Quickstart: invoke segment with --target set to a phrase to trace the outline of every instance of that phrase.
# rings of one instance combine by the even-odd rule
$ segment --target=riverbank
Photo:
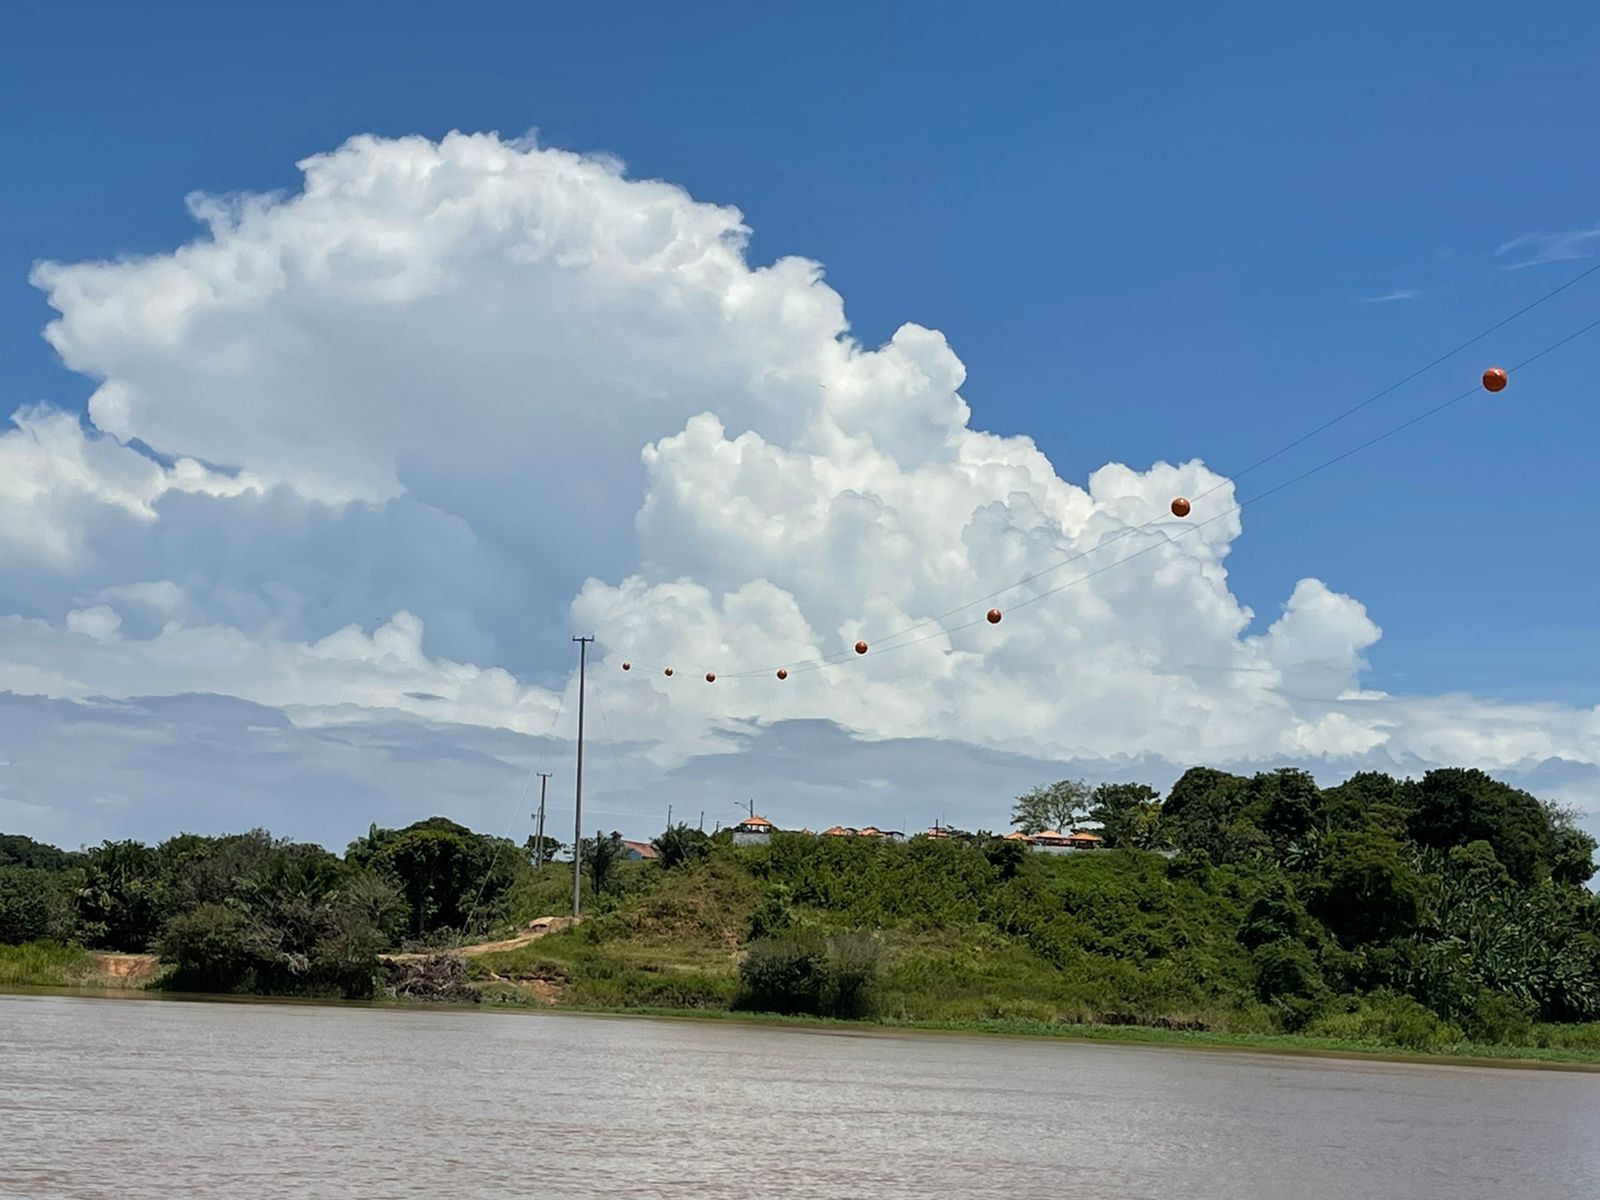
[[[1078,1042],[1362,1061],[1560,1070],[1600,1074],[1600,1051],[1569,1048],[1462,1043],[1439,1049],[1412,1050],[1365,1041],[1280,1034],[1252,1034],[1164,1029],[1148,1025],[1061,1024],[1021,1019],[924,1021],[884,1018],[846,1020],[724,1010],[629,1007],[560,1006],[531,1000],[516,1003],[502,994],[486,996],[486,1004],[428,1003],[400,1000],[345,1001],[334,999],[164,992],[148,983],[127,983],[127,976],[90,967],[63,981],[44,983],[0,975],[0,994],[34,995],[47,994],[123,1000],[134,997],[181,1002],[393,1008],[538,1014],[555,1017],[580,1016],[810,1030],[857,1037],[914,1035]]]
[[[89,951],[80,947],[33,941],[22,945],[0,945],[0,988],[48,987],[95,988],[106,990],[142,990],[155,984],[161,976],[161,966],[152,955]]]
[[[642,1007],[618,1009],[539,1006],[534,1010],[556,1016],[571,1015],[750,1025],[760,1027],[807,1029],[853,1036],[918,1034],[984,1038],[1089,1042],[1106,1045],[1134,1045],[1403,1063],[1408,1062],[1496,1067],[1529,1067],[1600,1073],[1600,1051],[1539,1047],[1463,1043],[1439,1050],[1411,1050],[1368,1042],[1281,1034],[1258,1035],[1162,1029],[1148,1026],[1093,1024],[1055,1024],[1025,1020],[922,1021],[882,1018],[846,1020],[724,1010],[684,1010]]]

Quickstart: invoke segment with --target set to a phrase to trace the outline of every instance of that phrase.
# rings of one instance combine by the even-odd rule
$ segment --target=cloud
[[[112,262],[40,265],[33,276],[58,314],[47,334],[67,365],[100,381],[84,423],[51,409],[24,409],[0,446],[0,689],[35,699],[30,720],[76,723],[95,705],[137,715],[142,738],[179,712],[156,699],[202,693],[261,710],[271,745],[374,738],[439,763],[459,746],[539,739],[572,704],[570,629],[594,631],[591,734],[618,748],[617,790],[687,789],[767,778],[798,809],[821,767],[795,758],[793,730],[904,795],[942,745],[974,761],[1168,773],[1181,764],[1312,762],[1335,774],[1358,764],[1470,763],[1515,772],[1558,761],[1581,773],[1600,762],[1600,712],[1564,706],[1383,694],[1362,682],[1380,627],[1358,600],[1306,578],[1264,623],[1231,592],[1226,560],[1245,530],[1230,483],[1199,461],[1105,465],[1081,481],[1064,479],[1030,438],[985,433],[961,394],[966,368],[941,333],[908,323],[875,348],[851,338],[843,301],[807,259],[750,263],[743,216],[663,182],[630,179],[616,162],[477,134],[440,140],[359,138],[303,162],[304,187],[290,195],[190,199],[204,233],[169,253]],[[372,817],[330,773],[311,783],[354,831]],[[270,772],[301,788],[291,753],[251,760],[264,796]],[[1189,522],[1162,515],[1175,494],[1200,497]],[[29,803],[54,803],[37,761]],[[1005,814],[969,811],[955,820],[995,825]]]
[[[1361,302],[1379,304],[1417,299],[1421,295],[1420,291],[1413,289],[1397,289],[1384,294],[1365,298]]]
[[[1510,257],[1516,260],[1506,263],[1506,269],[1515,270],[1544,263],[1584,258],[1590,254],[1595,244],[1600,241],[1600,226],[1589,229],[1550,233],[1531,233],[1522,235],[1504,243],[1495,250],[1496,257]]]
[[[77,417],[42,406],[27,406],[11,415],[12,429],[0,435],[0,566],[37,565],[62,571],[79,563],[88,526],[109,512],[141,523],[155,520],[157,501],[169,492],[234,497],[259,487],[249,475],[228,476],[209,470],[191,458],[179,458],[169,469],[105,436],[86,432]]]

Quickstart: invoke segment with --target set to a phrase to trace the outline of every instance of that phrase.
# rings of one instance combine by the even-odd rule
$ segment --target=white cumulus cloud
[[[630,179],[616,161],[475,134],[441,139],[359,137],[305,161],[298,193],[188,201],[204,230],[192,243],[142,259],[38,266],[33,276],[58,314],[46,334],[67,365],[98,380],[88,418],[28,408],[0,440],[0,552],[18,615],[0,619],[0,689],[63,703],[209,692],[280,710],[304,728],[408,717],[441,727],[542,734],[572,688],[566,624],[598,635],[594,692],[601,727],[644,771],[683,772],[702,757],[756,758],[793,722],[827,723],[862,742],[911,747],[939,739],[1032,762],[1156,763],[1318,761],[1334,771],[1357,765],[1600,763],[1600,713],[1555,705],[1513,706],[1470,697],[1394,697],[1364,686],[1365,656],[1382,633],[1360,601],[1306,578],[1262,627],[1230,589],[1226,557],[1246,530],[1229,482],[1199,462],[1106,465],[1081,481],[1064,479],[1029,437],[988,434],[961,395],[966,369],[942,333],[907,323],[875,349],[851,338],[843,300],[807,259],[751,264],[742,215],[663,182]],[[1177,494],[1197,497],[1187,522],[1166,514]]]

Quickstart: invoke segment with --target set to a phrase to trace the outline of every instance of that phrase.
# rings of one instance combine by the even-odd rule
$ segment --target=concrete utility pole
[[[672,806],[670,803],[667,810],[667,819],[666,828],[670,830],[672,826]]]
[[[587,645],[595,640],[591,637],[573,637],[573,641],[580,644],[580,676],[576,768],[573,862],[573,899],[572,914],[575,922],[579,918],[581,905],[582,817],[581,810],[583,778],[583,770],[586,657]]]
[[[546,804],[546,795],[548,780],[552,777],[550,772],[538,772],[541,783],[541,795],[537,819],[537,826],[535,862],[536,870],[540,869],[544,864],[544,839]]]

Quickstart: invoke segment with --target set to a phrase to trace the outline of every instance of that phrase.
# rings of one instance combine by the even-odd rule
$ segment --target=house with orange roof
[[[752,814],[733,827],[732,833],[734,845],[743,845],[766,844],[775,828],[771,822],[763,817]]]
[[[1102,838],[1095,833],[1075,830],[1067,834],[1056,830],[1044,830],[1030,836],[1015,833],[1007,835],[1008,839],[1024,836],[1033,849],[1044,852],[1057,854],[1099,849],[1102,845]]]

